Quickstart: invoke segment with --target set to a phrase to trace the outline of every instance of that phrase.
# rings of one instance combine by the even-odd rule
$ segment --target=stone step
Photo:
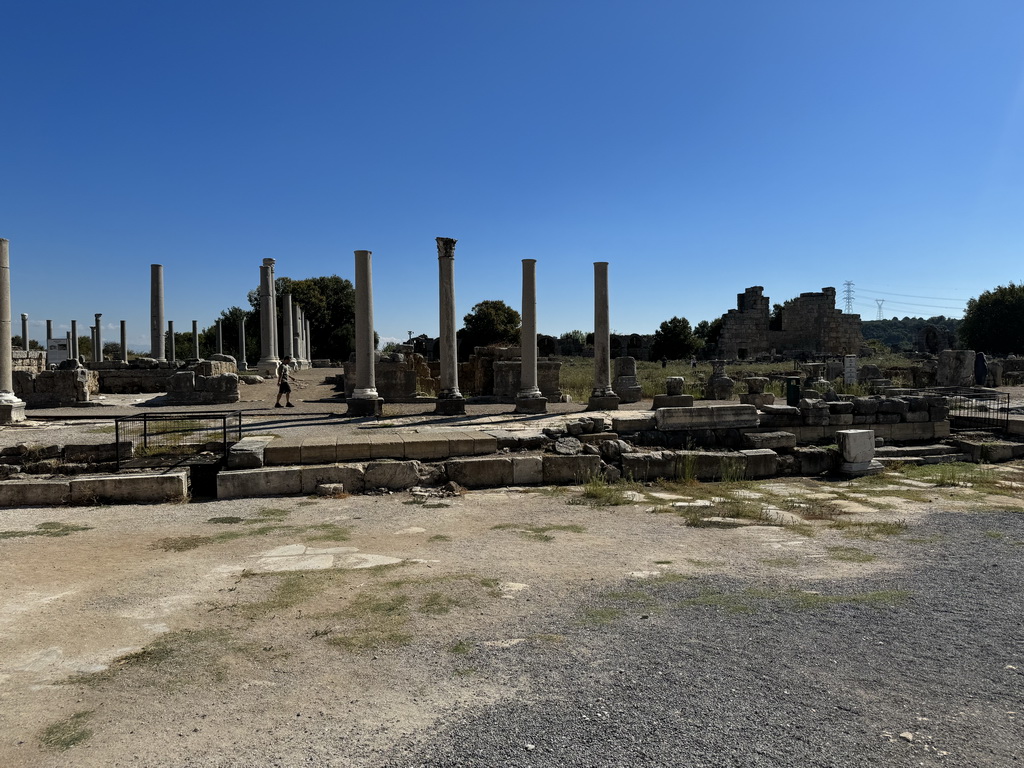
[[[953,446],[941,444],[931,444],[933,445],[913,446],[883,446],[875,449],[875,458],[890,457],[920,457],[941,456],[959,453],[959,449]]]

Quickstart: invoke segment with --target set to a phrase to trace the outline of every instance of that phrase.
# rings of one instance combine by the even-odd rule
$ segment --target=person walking
[[[291,388],[289,382],[291,356],[285,356],[281,361],[278,368],[278,392],[275,407],[295,407],[290,401]],[[285,399],[285,406],[282,406],[281,401],[283,395]]]

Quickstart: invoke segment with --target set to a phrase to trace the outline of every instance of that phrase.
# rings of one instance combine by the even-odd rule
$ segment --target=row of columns
[[[352,397],[347,401],[349,416],[381,416],[383,402],[375,388],[375,357],[372,294],[372,252],[358,249],[355,254],[355,288],[356,292],[355,345],[356,379]],[[438,237],[436,241],[439,261],[440,389],[437,396],[435,414],[456,415],[465,413],[465,399],[459,390],[454,285],[454,261],[455,239]],[[515,411],[519,413],[545,413],[547,403],[538,386],[538,365],[536,299],[536,259],[522,259],[521,376]],[[611,386],[608,262],[594,262],[594,383],[587,410],[616,410],[620,401]]]
[[[275,258],[265,258],[260,269],[260,298],[261,348],[258,368],[261,372],[274,375],[282,357],[289,356],[300,368],[311,360],[310,324],[300,306],[294,302],[291,293],[281,294],[281,327],[279,336],[277,321],[277,297],[275,277]]]

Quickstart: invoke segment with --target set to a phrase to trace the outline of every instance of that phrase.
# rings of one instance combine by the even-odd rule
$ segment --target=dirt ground
[[[589,594],[628,589],[637,580],[688,578],[723,572],[756,584],[793,585],[818,577],[853,578],[902,567],[897,547],[879,555],[879,538],[912,536],[915,525],[935,509],[1024,508],[1019,488],[1024,475],[1017,464],[981,470],[978,476],[924,480],[894,475],[845,483],[807,480],[628,489],[613,498],[586,498],[583,489],[508,489],[417,501],[410,495],[256,499],[172,505],[20,509],[0,512],[0,766],[374,765],[392,740],[429,731],[438,718],[464,707],[515,695],[515,685],[476,678],[474,660],[521,643],[558,644],[565,622],[580,621],[580,606]]]

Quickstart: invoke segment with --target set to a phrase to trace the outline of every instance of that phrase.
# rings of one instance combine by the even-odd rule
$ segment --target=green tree
[[[968,301],[964,316],[958,328],[958,333],[965,348],[1000,355],[1024,353],[1024,284],[1010,283],[1006,286],[999,286]]]
[[[281,304],[280,295],[291,292],[294,303],[301,307],[310,324],[312,357],[346,361],[354,348],[355,291],[351,281],[333,275],[298,280],[282,277],[274,280],[278,298],[277,305],[278,323],[281,317]],[[249,291],[248,300],[254,311],[247,323],[247,339],[250,325],[254,331],[254,346],[250,347],[247,340],[247,351],[250,355],[259,352],[259,290]]]
[[[488,300],[476,304],[468,314],[464,316],[464,327],[459,333],[461,346],[470,353],[474,347],[496,344],[516,344],[519,340],[521,320],[519,313],[499,300]]]
[[[723,321],[721,316],[713,321],[700,321],[694,329],[694,335],[700,344],[699,351],[704,355],[714,352],[720,335]]]
[[[697,351],[698,342],[687,319],[673,316],[670,320],[664,321],[654,335],[654,340],[651,347],[651,358],[657,360],[663,357],[676,360],[689,357]]]

